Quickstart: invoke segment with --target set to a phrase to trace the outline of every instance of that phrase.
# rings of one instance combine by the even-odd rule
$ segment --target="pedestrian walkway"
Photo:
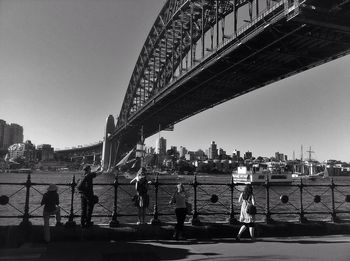
[[[217,260],[221,261],[232,260],[309,260],[321,260],[350,261],[350,236],[338,236],[298,237],[281,238],[273,237],[259,238],[256,242],[252,242],[248,239],[237,242],[232,239],[226,239],[197,240],[191,239],[182,241],[166,240],[119,241],[69,241],[53,242],[48,244],[36,243],[27,243],[18,248],[0,250],[0,260],[33,261],[75,261],[79,260],[90,261],[112,261],[116,260],[121,261],[125,260],[130,261],[185,260]]]

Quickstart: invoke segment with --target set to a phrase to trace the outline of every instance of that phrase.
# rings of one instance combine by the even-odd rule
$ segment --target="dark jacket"
[[[52,212],[56,210],[56,206],[60,205],[59,204],[59,196],[57,192],[58,191],[49,191],[45,193],[44,194],[41,203],[41,205],[44,205],[44,212]]]

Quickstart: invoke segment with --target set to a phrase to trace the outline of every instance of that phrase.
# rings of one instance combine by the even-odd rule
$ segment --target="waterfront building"
[[[19,125],[14,123],[8,124],[4,120],[0,120],[0,149],[6,149],[11,145],[15,143],[22,143],[23,141],[23,127]]]
[[[204,151],[200,149],[198,149],[195,153],[194,151],[195,157],[195,159],[200,160],[206,160],[207,157],[206,156]]]
[[[248,160],[253,158],[252,153],[253,152],[247,151],[244,155],[244,160]]]
[[[185,159],[188,161],[193,161],[195,158],[195,153],[191,151],[188,151],[185,155]]]
[[[283,153],[276,152],[275,155],[275,160],[278,161],[285,161],[285,158]]]
[[[158,154],[161,155],[166,155],[166,139],[162,137],[160,137],[156,142],[156,149]]]
[[[54,159],[54,150],[51,146],[50,144],[41,144],[36,147],[36,151],[37,159],[40,161],[49,161]]]
[[[12,145],[8,148],[9,158],[15,160],[20,158],[24,160],[25,163],[33,162],[36,161],[36,153],[35,146],[30,142],[32,141],[28,140],[24,143],[16,143]]]
[[[218,155],[220,159],[224,160],[228,158],[227,153],[226,155],[226,151],[224,151],[221,147],[219,150],[219,155]]]
[[[176,154],[178,153],[177,148],[177,146],[171,146],[170,150]]]
[[[214,142],[213,140],[209,148],[209,153],[208,158],[211,159],[216,159],[218,157],[218,153],[217,144],[215,144],[215,140]]]

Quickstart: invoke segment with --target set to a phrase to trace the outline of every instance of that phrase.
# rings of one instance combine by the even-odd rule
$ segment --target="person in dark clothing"
[[[97,202],[98,196],[94,195],[93,188],[93,179],[99,175],[103,173],[103,171],[100,166],[95,172],[91,172],[91,168],[88,164],[87,166],[85,166],[83,170],[84,170],[83,182],[82,187],[80,191],[81,195],[81,211],[82,209],[81,218],[81,225],[84,229],[85,228],[93,226],[93,222],[91,222],[91,219],[93,211],[94,206]]]
[[[57,192],[57,186],[54,184],[50,184],[48,188],[46,193],[43,194],[43,199],[42,197],[41,205],[44,205],[43,213],[44,223],[44,239],[47,243],[50,242],[50,227],[49,220],[51,215],[55,215],[56,217],[56,226],[62,225],[61,220],[60,211],[59,200],[59,196]]]
[[[175,204],[175,211],[177,222],[176,226],[175,227],[175,231],[173,236],[176,240],[181,239],[185,239],[183,234],[184,230],[184,222],[186,218],[187,210],[186,204],[188,196],[186,192],[182,183],[180,183],[176,185],[177,189],[177,190],[172,197],[169,203],[170,204]]]
[[[151,182],[147,181],[146,174],[147,170],[143,167],[141,168],[140,168],[135,178],[129,182],[131,183],[136,180],[135,187],[136,192],[135,205],[138,209],[138,220],[137,224],[139,225],[141,224],[145,224],[145,220],[146,210],[148,208],[149,204],[148,185]]]

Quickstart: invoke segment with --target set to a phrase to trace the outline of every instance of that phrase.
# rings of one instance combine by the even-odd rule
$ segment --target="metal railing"
[[[334,222],[339,222],[342,214],[347,220],[350,216],[350,197],[349,192],[350,184],[336,184],[333,179],[315,184],[301,180],[290,184],[275,184],[266,180],[264,184],[254,187],[254,193],[257,203],[257,217],[261,218],[263,222],[270,223],[274,221],[285,220],[290,221],[295,219],[299,222],[307,222],[309,217],[314,220],[329,218]],[[234,183],[233,178],[224,183],[205,182],[199,181],[199,177],[195,174],[188,182],[183,182],[189,194],[189,199],[193,204],[193,211],[190,218],[193,225],[200,225],[203,219],[213,222],[218,221],[218,217],[225,218],[226,222],[233,224],[237,223],[240,212],[240,206],[237,201],[239,193],[243,191],[244,183]],[[42,208],[40,202],[44,187],[50,183],[35,183],[31,181],[31,175],[28,175],[26,181],[21,183],[0,182],[1,194],[7,193],[0,196],[0,222],[5,219],[12,219],[21,220],[20,225],[30,225],[32,219],[43,217],[36,212]],[[113,183],[94,183],[95,191],[100,200],[95,207],[93,218],[108,218],[111,227],[118,226],[120,219],[125,217],[136,221],[137,214],[134,210],[135,208],[130,200],[134,194],[134,185],[120,181],[120,177],[116,176]],[[149,187],[149,193],[152,207],[147,216],[151,216],[151,224],[161,224],[161,219],[174,216],[173,209],[167,203],[175,190],[175,186],[179,182],[164,182],[160,175],[156,175]],[[79,195],[76,189],[77,183],[74,175],[70,183],[58,183],[61,205],[62,217],[67,219],[67,226],[76,224],[76,220],[80,215]],[[4,188],[20,187],[13,192]]]

